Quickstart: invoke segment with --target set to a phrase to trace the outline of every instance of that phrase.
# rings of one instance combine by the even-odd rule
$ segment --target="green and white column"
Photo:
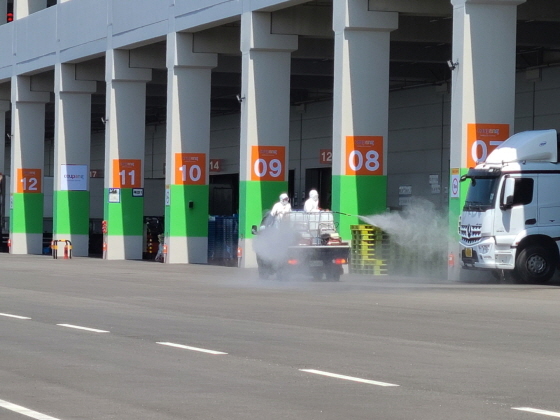
[[[211,69],[217,66],[217,54],[209,53],[193,53],[193,33],[169,33],[167,39],[167,66],[168,70],[167,105],[165,225],[165,243],[167,247],[166,263],[206,263],[208,246],[209,179],[210,119]]]
[[[390,31],[398,28],[398,12],[388,12],[368,11],[368,0],[333,0],[333,27],[335,35],[333,110],[333,153],[332,206],[333,210],[354,215],[372,215],[386,210],[387,182],[387,146],[388,122]],[[356,217],[340,217],[340,234],[345,239],[350,239],[350,225],[362,222]]]
[[[77,256],[88,256],[90,199],[89,186],[89,174],[91,134],[91,94],[96,91],[96,81],[76,81],[76,64],[56,64],[55,69],[55,124],[54,157],[53,239],[58,240],[69,240],[72,244],[72,255]]]
[[[43,180],[45,129],[45,104],[50,100],[50,93],[31,91],[31,76],[13,76],[12,81],[12,122],[11,145],[11,185],[10,208],[10,233],[11,245],[10,252],[14,254],[41,254],[43,246],[43,215],[44,203]]]
[[[4,176],[6,175],[5,170],[5,159],[6,137],[6,123],[5,125],[6,114],[10,109],[10,100],[2,100],[0,96],[0,137],[1,135],[0,144],[0,173]]]
[[[271,34],[270,13],[260,12],[247,12],[242,15],[241,25],[242,76],[241,109],[240,169],[239,228],[239,246],[242,252],[241,266],[246,267],[256,267],[256,258],[252,245],[253,237],[250,226],[260,224],[265,209],[271,209],[281,193],[287,192],[289,129],[291,52],[297,49],[298,39],[296,35],[279,35]]]
[[[489,153],[504,140],[514,133],[517,6],[525,0],[452,0],[453,8],[453,44],[452,61],[456,64],[452,74],[451,132],[450,153],[450,173],[449,226],[450,240],[449,253],[453,254],[454,266],[450,267],[449,274],[450,279],[457,279],[464,274],[459,271],[458,219],[465,200],[468,184],[458,182],[460,176],[464,174],[479,161],[484,161]]]
[[[146,84],[151,78],[151,69],[129,67],[129,50],[114,50],[107,51],[106,60],[106,96],[105,173],[104,216],[107,223],[108,233],[105,237],[107,259],[142,259],[144,202],[143,194],[144,180],[145,128]]]

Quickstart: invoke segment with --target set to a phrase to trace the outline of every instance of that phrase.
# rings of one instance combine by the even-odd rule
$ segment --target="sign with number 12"
[[[17,168],[17,193],[42,193],[42,169],[37,169]]]

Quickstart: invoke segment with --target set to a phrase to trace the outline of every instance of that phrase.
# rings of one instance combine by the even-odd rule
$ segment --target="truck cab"
[[[471,169],[460,180],[470,182],[464,206],[459,221],[459,230],[462,266],[466,269],[493,270],[497,275],[502,273],[524,282],[546,282],[553,276],[560,260],[559,250],[560,234],[560,167],[558,161],[559,142],[556,130],[539,130],[515,134],[495,149],[484,162]]]

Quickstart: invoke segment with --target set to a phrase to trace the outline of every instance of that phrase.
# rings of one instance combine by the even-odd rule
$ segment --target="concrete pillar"
[[[11,150],[11,186],[10,209],[10,237],[12,242],[11,253],[16,254],[42,254],[44,192],[42,188],[43,180],[45,129],[45,105],[49,100],[51,95],[47,92],[36,92],[31,90],[31,78],[27,76],[13,76],[12,81],[12,117]]]
[[[89,178],[91,122],[91,94],[96,91],[96,81],[76,81],[76,66],[72,64],[55,64],[55,124],[54,157],[53,239],[62,240],[70,240],[73,247],[72,252],[73,256],[87,256],[89,240],[89,211],[90,207]]]
[[[208,235],[209,185],[208,165],[210,140],[210,113],[211,69],[217,66],[217,55],[209,53],[193,53],[193,34],[183,33],[169,33],[167,40],[167,64],[168,72],[167,105],[166,163],[165,242],[168,248],[167,263],[207,263]]]
[[[333,103],[333,153],[332,206],[333,210],[355,215],[369,215],[386,211],[387,180],[387,146],[388,122],[390,31],[398,28],[398,12],[380,12],[368,10],[368,0],[333,0],[333,27],[335,34],[334,80]],[[357,217],[345,217],[340,219],[339,228],[342,238],[350,239],[350,225],[361,223]]]
[[[0,19],[3,19],[0,21],[0,25],[2,25],[6,23],[7,11],[7,0],[0,0]]]
[[[0,174],[5,175],[5,171],[6,167],[5,162],[5,158],[6,134],[6,123],[5,125],[6,117],[6,112],[10,110],[10,102],[6,100],[0,100]]]
[[[143,196],[145,141],[146,82],[151,80],[151,69],[129,67],[129,50],[109,50],[106,56],[106,112],[105,163],[105,197],[104,214],[109,229],[105,239],[107,247],[106,259],[141,259],[143,238]]]
[[[31,14],[37,12],[46,8],[47,6],[47,0],[14,0],[14,19],[20,19],[30,15]]]
[[[459,275],[458,218],[464,202],[468,185],[458,183],[458,179],[479,161],[483,161],[492,150],[514,132],[515,83],[517,6],[525,0],[450,0],[454,7],[453,16],[453,50],[451,60],[453,64],[452,77],[450,167],[451,178],[449,208],[449,229],[451,238],[450,251],[454,257],[455,267],[450,270],[449,277],[457,279]]]
[[[256,266],[256,259],[252,246],[251,225],[259,224],[265,209],[271,209],[282,192],[287,192],[289,131],[291,52],[297,49],[297,35],[274,35],[270,33],[270,13],[262,12],[247,12],[242,15],[241,26],[242,73],[241,110],[240,165],[239,242],[243,257],[241,263],[245,267]]]

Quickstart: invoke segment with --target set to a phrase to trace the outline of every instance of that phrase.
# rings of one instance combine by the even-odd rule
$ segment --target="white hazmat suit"
[[[319,206],[319,196],[317,191],[312,189],[309,193],[309,197],[304,204],[304,211],[307,212],[313,212],[320,211]]]
[[[282,193],[279,198],[280,198],[280,201],[275,204],[272,209],[270,213],[271,216],[276,216],[274,217],[282,218],[285,213],[291,212],[291,204],[290,204],[288,195],[284,193]]]

